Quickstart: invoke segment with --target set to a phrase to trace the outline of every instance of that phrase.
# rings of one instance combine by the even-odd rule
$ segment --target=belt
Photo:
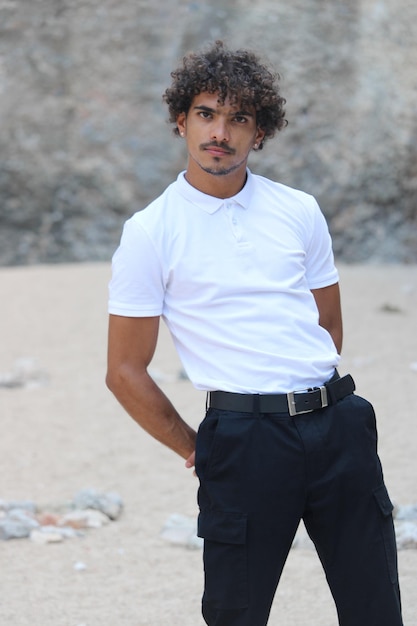
[[[322,386],[283,394],[244,394],[220,391],[208,392],[208,406],[211,408],[241,412],[278,413],[287,413],[291,416],[307,413],[332,405],[355,391],[355,384],[350,374],[341,377],[336,373],[331,380]]]

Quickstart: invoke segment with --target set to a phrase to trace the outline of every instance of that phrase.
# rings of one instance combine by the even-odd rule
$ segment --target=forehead
[[[239,100],[232,103],[229,96],[227,96],[224,102],[219,101],[219,93],[202,92],[193,97],[190,109],[198,107],[205,107],[218,112],[227,113],[233,113],[240,112],[244,109],[248,113],[254,113],[256,107],[245,104],[243,107]]]

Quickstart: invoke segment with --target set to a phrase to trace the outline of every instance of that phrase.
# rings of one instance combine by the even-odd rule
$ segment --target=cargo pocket
[[[211,603],[214,608],[223,609],[240,609],[248,606],[248,583],[246,538],[247,530],[247,515],[243,513],[212,511],[202,511],[199,516],[198,523],[198,536],[204,538],[204,567],[205,579],[204,600]]]
[[[395,533],[392,515],[393,508],[394,508],[386,488],[385,484],[381,484],[373,493],[380,510],[381,516],[381,527],[387,562],[390,579],[393,584],[398,582],[398,577],[397,554]]]

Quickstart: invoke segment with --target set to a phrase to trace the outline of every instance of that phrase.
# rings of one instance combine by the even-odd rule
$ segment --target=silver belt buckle
[[[287,393],[287,398],[289,413],[290,416],[293,416],[308,413],[318,409],[328,407],[328,398],[326,386],[322,386],[318,388],[314,388],[310,390],[304,390],[292,392]],[[300,393],[307,393],[320,390],[321,406],[313,408],[315,409],[297,410],[296,407],[295,396]]]

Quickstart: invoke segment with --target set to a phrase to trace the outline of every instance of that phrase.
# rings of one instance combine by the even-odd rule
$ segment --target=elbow
[[[115,393],[115,392],[117,385],[117,376],[113,370],[109,368],[107,371],[105,379],[105,383],[110,392]]]
[[[147,374],[146,368],[136,368],[124,363],[113,365],[108,365],[105,381],[106,386],[115,397],[119,398],[126,393],[127,390],[136,389],[140,388],[143,384],[143,376]]]
[[[105,379],[105,383],[110,392],[114,394],[117,397],[121,389],[126,386],[126,377],[123,371],[123,367],[108,366],[106,375]]]

